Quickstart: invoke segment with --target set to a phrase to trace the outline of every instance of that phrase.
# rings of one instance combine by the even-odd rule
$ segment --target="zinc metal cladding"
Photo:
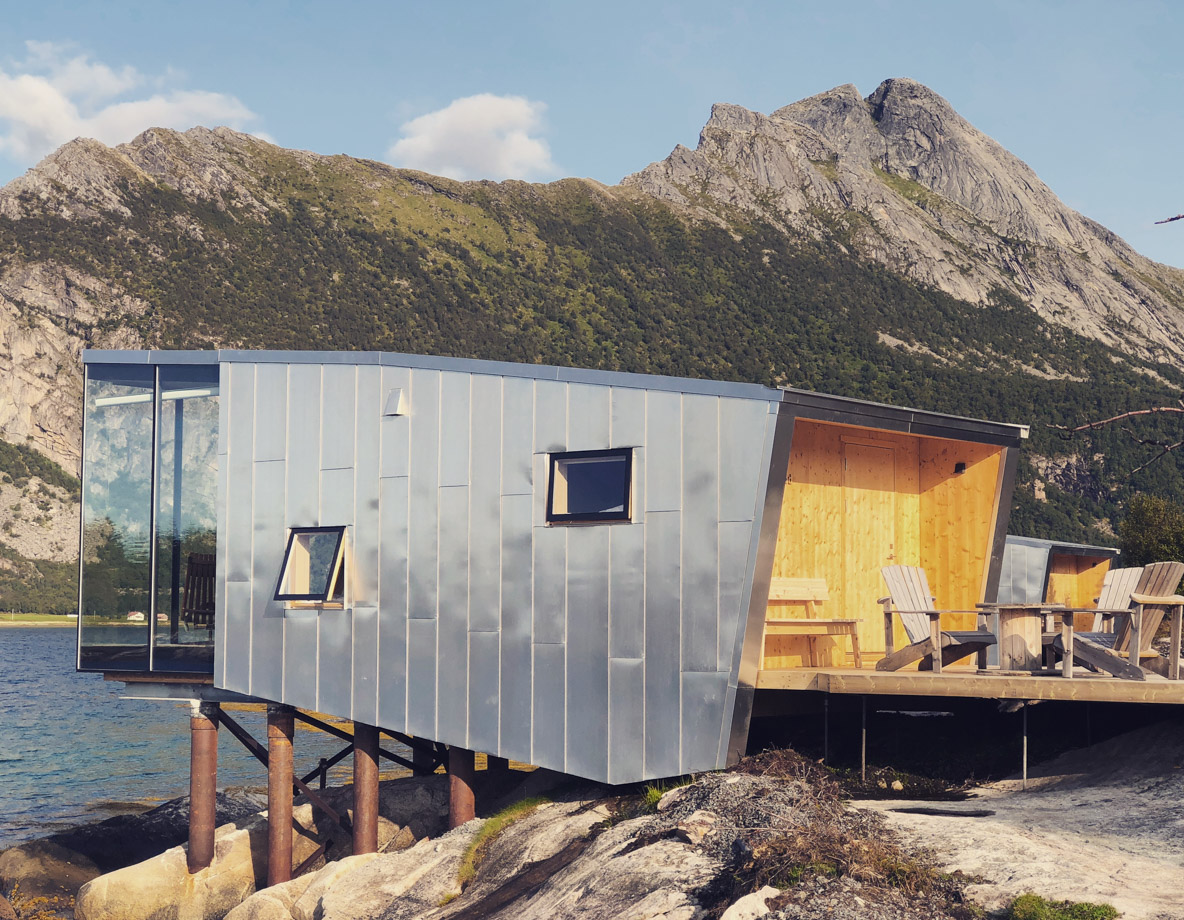
[[[219,570],[218,686],[602,781],[622,783],[724,766],[756,543],[778,391],[747,385],[400,356],[339,356],[223,353]],[[546,524],[548,453],[632,448],[631,521],[576,525]],[[347,526],[346,609],[289,609],[272,597],[289,527]],[[406,415],[383,415],[388,393],[402,388]]]

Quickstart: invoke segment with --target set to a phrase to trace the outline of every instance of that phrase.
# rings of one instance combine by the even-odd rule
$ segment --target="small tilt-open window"
[[[631,494],[632,448],[572,452],[551,454],[546,519],[549,523],[623,522],[631,520]]]
[[[281,572],[274,599],[285,602],[339,606],[344,604],[344,540],[345,527],[341,526],[293,528],[290,532]]]

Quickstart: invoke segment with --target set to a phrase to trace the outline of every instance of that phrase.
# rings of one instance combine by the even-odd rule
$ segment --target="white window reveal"
[[[632,448],[549,454],[550,462],[546,520],[550,523],[628,522],[631,518]]]
[[[305,605],[343,606],[345,591],[345,567],[344,562],[345,526],[296,528],[291,529],[274,600],[289,602],[294,606]]]

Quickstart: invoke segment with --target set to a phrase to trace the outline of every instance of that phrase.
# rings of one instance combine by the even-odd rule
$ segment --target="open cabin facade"
[[[1041,697],[1040,677],[992,691],[970,663],[947,675],[876,671],[889,643],[881,607],[884,565],[922,566],[940,608],[968,611],[941,618],[942,629],[974,629],[976,604],[997,599],[1017,458],[1026,428],[763,386],[479,361],[376,353],[87,351],[78,667],[125,681],[132,693],[217,702],[245,700],[333,716],[416,743],[528,763],[602,782],[626,783],[724,767],[744,753],[756,694],[790,691]],[[908,644],[898,622],[892,645]]]

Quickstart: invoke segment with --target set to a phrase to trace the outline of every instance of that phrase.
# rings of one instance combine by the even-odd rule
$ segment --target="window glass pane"
[[[218,367],[161,366],[160,371],[157,472],[155,653],[153,667],[154,671],[213,672],[213,656],[218,417]]]
[[[308,593],[323,596],[328,595],[329,579],[333,576],[337,549],[341,534],[335,532],[304,534],[300,539],[307,544],[308,564]]]
[[[596,514],[625,511],[625,488],[626,458],[622,456],[603,458],[587,458],[562,462],[564,476],[567,482],[567,514]]]
[[[548,489],[547,521],[557,523],[606,522],[626,522],[630,516],[630,490],[632,463],[632,449],[612,449],[603,451],[551,454],[551,471]]]
[[[290,536],[279,587],[276,596],[278,600],[342,601],[344,592],[344,579],[342,571],[341,556],[344,527],[294,529]]]
[[[150,617],[151,486],[153,445],[153,368],[149,366],[91,365],[87,368],[82,516],[82,576],[79,639],[82,669],[147,670]]]

